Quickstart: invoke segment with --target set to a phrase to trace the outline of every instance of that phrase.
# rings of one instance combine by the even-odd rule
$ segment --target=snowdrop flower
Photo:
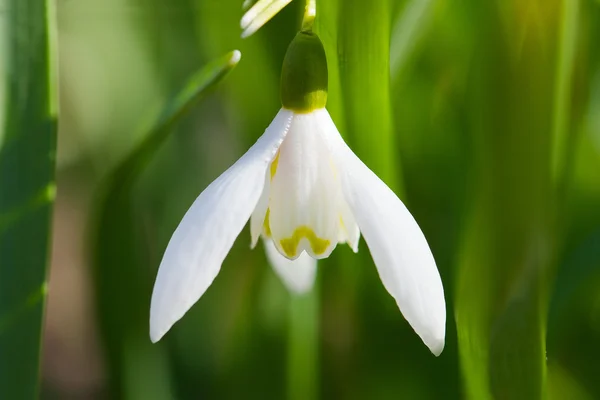
[[[399,199],[352,151],[343,140],[325,107],[327,95],[327,67],[324,49],[318,37],[310,32],[300,32],[289,46],[282,70],[281,90],[282,108],[261,137],[240,159],[202,192],[186,214],[170,240],[158,272],[151,303],[150,335],[153,342],[159,340],[203,294],[212,283],[233,243],[249,219],[252,246],[262,237],[270,260],[279,274],[292,290],[303,291],[310,287],[314,279],[315,259],[327,258],[338,244],[346,243],[357,253],[361,232],[367,244],[384,286],[394,298],[405,318],[434,354],[439,356],[444,346],[446,312],[443,288],[434,259],[424,236],[413,217]]]

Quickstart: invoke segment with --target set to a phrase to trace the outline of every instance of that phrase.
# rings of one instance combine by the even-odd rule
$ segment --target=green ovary
[[[288,257],[292,257],[296,256],[299,244],[302,239],[306,238],[311,246],[312,252],[316,255],[321,255],[325,253],[331,242],[326,239],[319,238],[309,226],[299,226],[294,232],[291,237],[279,240],[281,247]]]
[[[321,40],[314,32],[303,31],[298,33],[289,46],[283,64],[281,78],[281,96],[282,106],[297,113],[307,113],[326,107],[328,83],[328,74],[326,56]]]

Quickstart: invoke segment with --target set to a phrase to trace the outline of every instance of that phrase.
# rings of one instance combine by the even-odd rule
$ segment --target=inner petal
[[[345,199],[341,198],[339,207],[340,211],[340,227],[338,237],[338,243],[347,243],[354,252],[358,252],[358,244],[360,237],[360,232],[359,228],[351,211]]]
[[[326,258],[335,247],[339,239],[341,186],[335,175],[329,152],[312,114],[295,115],[287,136],[280,148],[275,170],[271,170],[272,175],[270,191],[268,223],[273,241],[281,254],[291,259],[295,259],[304,251],[315,258]]]
[[[314,255],[323,255],[327,250],[331,243],[330,240],[319,237],[309,226],[304,225],[296,228],[291,237],[281,239],[279,243],[286,256],[291,257],[295,257],[298,253],[298,248],[301,247],[306,250],[310,249]]]
[[[273,163],[267,171],[265,175],[265,181],[263,191],[256,207],[250,218],[251,244],[251,248],[255,247],[261,234],[265,228],[268,228],[268,211],[270,187],[270,173]],[[270,236],[269,232],[268,236]]]

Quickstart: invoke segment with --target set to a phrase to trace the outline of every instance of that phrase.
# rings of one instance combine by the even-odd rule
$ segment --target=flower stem
[[[311,31],[313,27],[314,21],[316,14],[316,0],[307,0],[306,3],[305,10],[302,22],[302,31]]]
[[[314,399],[318,397],[319,353],[319,297],[318,278],[311,292],[301,296],[293,295],[289,304],[289,315],[288,338],[287,399],[294,400]]]

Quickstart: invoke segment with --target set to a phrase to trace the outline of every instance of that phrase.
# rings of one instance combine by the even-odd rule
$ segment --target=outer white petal
[[[271,239],[263,240],[268,261],[271,265],[276,273],[290,291],[297,294],[302,294],[311,290],[315,281],[317,261],[304,252],[295,260],[290,260],[280,254]]]
[[[343,192],[369,248],[383,284],[396,301],[404,316],[416,332],[435,355],[439,355],[444,348],[446,314],[443,287],[432,253],[421,230],[410,213],[392,190],[373,173],[351,150],[342,139],[328,113],[324,109],[320,115],[323,125],[327,124],[327,139],[334,155],[341,179]]]
[[[187,311],[200,297],[212,283],[218,272],[224,259],[255,208],[263,189],[264,177],[269,164],[286,135],[292,116],[291,111],[281,110],[266,131],[250,149],[231,167],[205,189],[195,201],[184,217],[171,238],[160,265],[152,296],[150,314],[150,337],[153,342],[158,341]]]

